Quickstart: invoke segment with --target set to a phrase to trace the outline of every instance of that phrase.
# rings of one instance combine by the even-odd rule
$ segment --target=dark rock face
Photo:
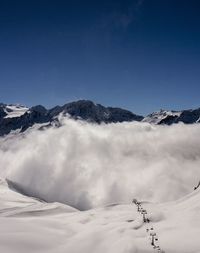
[[[198,123],[200,118],[200,107],[199,109],[191,110],[185,110],[181,112],[180,116],[174,116],[170,115],[165,118],[158,123],[160,124],[165,124],[170,125],[176,123],[182,122],[186,124],[189,124]]]
[[[128,121],[141,121],[144,117],[136,115],[129,111],[125,110],[119,108],[105,107],[99,104],[95,104],[91,101],[85,100],[80,100],[80,101],[69,103],[62,106],[57,106],[49,110],[44,107],[40,105],[35,106],[29,109],[26,113],[19,117],[9,118],[5,118],[6,114],[2,107],[2,111],[0,105],[0,137],[9,133],[13,130],[20,129],[22,132],[32,126],[36,123],[50,123],[57,120],[55,118],[61,113],[70,115],[73,119],[80,119],[95,123],[112,123]]]
[[[179,116],[170,115],[160,121],[158,124],[159,125],[164,125],[162,124],[166,125],[170,125],[176,123],[176,121],[178,117]]]
[[[100,122],[109,123],[128,121],[140,121],[144,118],[142,116],[138,116],[127,110],[121,109],[119,108],[105,107],[99,104],[96,104],[91,101],[85,100],[80,100],[80,101],[69,103],[61,107],[56,107],[51,110],[50,109],[50,114],[57,115],[61,112],[66,113],[67,113],[72,117],[76,119],[81,118],[81,119],[96,123],[102,123]]]
[[[133,121],[140,121],[145,117],[138,115],[136,115],[129,111],[121,109],[122,108],[116,108],[108,107],[108,109],[110,112],[109,122],[115,122],[113,123],[119,122],[130,121],[128,122]]]
[[[180,116],[176,121],[176,123],[178,122],[182,122],[186,124],[190,124],[195,123],[199,120],[200,116],[200,109],[195,109],[197,110],[186,110],[182,112]]]
[[[48,112],[44,107],[40,106],[36,106],[34,107],[33,107],[27,112],[21,116],[20,117],[8,118],[4,118],[0,120],[0,136],[10,133],[12,130],[21,129],[22,133],[24,131],[35,124],[36,123],[43,123],[48,122],[49,117],[47,112]]]
[[[0,121],[2,119],[7,115],[4,111],[3,104],[2,107],[0,103]]]
[[[149,115],[145,118],[141,116],[134,114],[130,111],[119,108],[105,107],[99,104],[96,104],[91,101],[87,100],[79,100],[79,101],[68,103],[62,106],[57,106],[49,110],[42,106],[43,105],[38,105],[31,108],[22,115],[17,117],[7,117],[7,112],[11,109],[6,104],[0,103],[0,136],[6,135],[12,131],[18,129],[22,132],[33,126],[34,124],[39,123],[39,124],[46,123],[44,127],[43,125],[40,129],[43,129],[52,125],[60,126],[60,123],[57,117],[61,112],[64,116],[68,115],[74,119],[81,119],[90,122],[99,124],[102,123],[113,123],[122,122],[141,121],[147,119],[150,123],[162,125],[170,125],[181,122],[187,124],[200,123],[200,109],[190,110],[185,110],[181,112],[171,111],[166,111],[162,110],[159,112],[153,113]]]

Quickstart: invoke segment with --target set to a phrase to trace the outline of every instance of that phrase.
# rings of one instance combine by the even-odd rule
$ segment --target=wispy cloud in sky
[[[109,26],[115,28],[113,29],[117,29],[120,28],[125,29],[136,19],[138,12],[143,4],[144,2],[144,0],[140,0],[136,1],[125,1],[124,6],[120,6],[120,5],[113,9],[107,17],[104,17],[104,27]]]
[[[113,2],[106,11],[103,12],[97,17],[95,22],[85,32],[82,40],[84,45],[90,50],[94,47],[98,46],[99,41],[103,42],[106,46],[112,45],[113,39],[117,37],[119,40],[123,39],[122,33],[126,32],[128,28],[132,23],[136,21],[141,10],[142,5],[144,4],[144,0],[136,0],[138,1],[133,0],[129,1],[129,0],[122,1],[124,2],[119,1]]]

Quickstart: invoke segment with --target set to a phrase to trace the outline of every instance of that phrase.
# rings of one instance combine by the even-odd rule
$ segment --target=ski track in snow
[[[24,133],[14,133],[0,139],[0,160],[1,164],[0,177],[7,178],[19,184],[27,194],[52,202],[56,201],[70,205],[82,210],[105,205],[111,202],[121,202],[130,203],[133,196],[154,202],[162,202],[175,200],[189,193],[200,177],[200,140],[199,136],[200,125],[185,126],[181,124],[169,127],[155,126],[145,123],[126,123],[102,125],[95,125],[63,118],[62,128],[53,127],[40,131],[36,130],[42,125],[36,125]]]
[[[132,123],[109,125],[94,125],[72,120],[66,120],[61,128],[51,128],[44,131],[37,131],[38,126],[36,125],[24,134],[12,134],[0,139],[0,157],[1,165],[0,176],[14,181],[15,185],[2,179],[0,183],[0,252],[7,253],[31,253],[35,252],[50,253],[113,253],[149,253],[155,251],[152,247],[149,235],[146,230],[150,224],[144,223],[141,214],[137,212],[137,207],[128,203],[135,197],[149,202],[142,202],[142,207],[147,211],[149,219],[159,239],[159,244],[166,253],[200,253],[200,242],[199,238],[200,230],[200,193],[199,189],[189,194],[199,178],[200,151],[199,125],[190,126],[178,125],[171,127],[164,127],[152,126],[146,123],[138,124]],[[105,205],[114,201],[119,204]],[[18,191],[29,196],[22,195]],[[29,197],[34,196],[41,199]],[[123,201],[123,205],[118,203]]]
[[[200,221],[199,217],[200,203],[200,191],[197,190],[186,197],[177,201],[163,204],[156,204],[143,202],[142,207],[147,210],[148,216],[150,223],[144,223],[141,215],[137,210],[137,206],[129,204],[114,204],[106,206],[102,208],[97,208],[86,211],[80,211],[64,204],[56,203],[46,203],[30,197],[25,196],[15,191],[11,190],[5,180],[1,180],[0,185],[0,252],[7,253],[30,253],[37,252],[60,253],[68,252],[73,253],[87,252],[88,253],[108,253],[112,252],[119,253],[140,253],[155,252],[152,247],[150,240],[147,240],[147,235],[146,228],[153,226],[159,238],[159,243],[166,253],[199,253],[200,247],[200,243],[198,237],[200,230]]]

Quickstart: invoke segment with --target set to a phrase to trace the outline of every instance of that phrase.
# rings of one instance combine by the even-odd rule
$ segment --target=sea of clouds
[[[82,210],[117,202],[129,203],[134,198],[150,201],[161,202],[175,200],[191,192],[200,179],[200,124],[189,125],[179,124],[171,126],[157,126],[146,123],[122,123],[97,125],[65,118],[61,119],[63,127],[54,127],[41,131],[33,129],[23,134],[11,135],[0,139],[0,177],[7,178],[18,184],[27,194],[43,199],[49,202],[57,201],[76,207]]]

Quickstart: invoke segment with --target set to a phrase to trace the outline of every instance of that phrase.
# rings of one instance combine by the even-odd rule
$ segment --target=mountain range
[[[71,102],[66,104],[62,106],[58,106],[48,109],[41,105],[34,106],[30,108],[22,105],[17,105],[0,103],[0,136],[8,134],[12,131],[18,130],[22,132],[26,130],[35,124],[46,124],[46,126],[50,126],[55,123],[59,124],[58,116],[62,113],[63,116],[68,116],[74,119],[79,119],[94,123],[110,123],[125,122],[138,121],[161,125],[169,125],[181,122],[188,124],[198,123],[200,120],[200,108],[180,111],[173,111],[161,110],[157,112],[154,112],[146,116],[137,115],[130,111],[124,109],[111,107],[106,107],[88,100],[78,100],[80,101]]]

